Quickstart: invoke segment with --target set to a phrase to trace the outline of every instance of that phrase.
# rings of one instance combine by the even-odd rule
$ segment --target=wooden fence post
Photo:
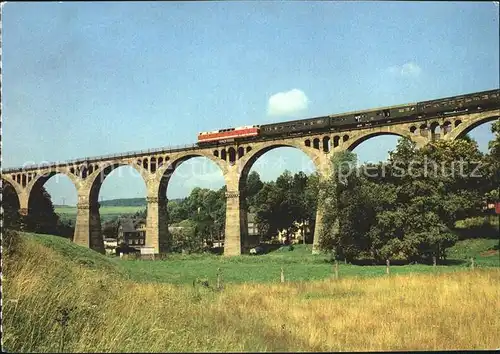
[[[334,264],[335,270],[334,269],[335,273],[335,279],[338,279],[339,277],[338,266],[338,262],[339,261],[335,260],[335,266]]]
[[[436,256],[433,256],[433,267],[436,267]]]
[[[388,258],[386,261],[386,274],[390,274],[390,262]]]
[[[474,259],[475,258],[471,257],[471,268],[473,271],[474,267]]]
[[[284,271],[282,266],[281,271],[281,282],[283,283],[285,282]]]
[[[220,268],[218,268],[217,271],[217,282],[216,287],[217,285],[217,290],[220,290],[221,288],[221,281]]]

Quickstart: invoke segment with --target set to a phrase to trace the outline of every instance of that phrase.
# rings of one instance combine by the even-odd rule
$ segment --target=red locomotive
[[[216,142],[228,142],[233,141],[238,138],[246,138],[259,135],[260,128],[257,124],[252,126],[246,126],[234,128],[223,129],[215,131],[207,132],[202,132],[198,134],[198,143]]]

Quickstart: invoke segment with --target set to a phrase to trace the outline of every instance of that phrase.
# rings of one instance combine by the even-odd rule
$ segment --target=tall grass
[[[223,291],[202,287],[153,283],[137,283],[114,271],[112,267],[101,268],[101,264],[70,262],[67,255],[27,238],[22,244],[23,250],[7,260],[4,280],[3,343],[5,350],[19,352],[93,352],[238,351],[343,351],[455,349],[490,349],[500,347],[498,333],[500,329],[500,269],[458,271],[451,273],[393,275],[388,277],[331,279],[309,282],[254,284],[226,284]],[[65,311],[69,314],[64,323]]]

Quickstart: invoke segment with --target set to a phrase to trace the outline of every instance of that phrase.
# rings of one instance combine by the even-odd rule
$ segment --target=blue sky
[[[2,9],[3,135],[3,167],[19,166],[27,162],[55,161],[173,145],[195,143],[197,132],[236,126],[264,123],[430,99],[496,88],[499,84],[499,39],[498,6],[491,2],[475,3],[453,2],[426,3],[416,2],[259,2],[45,3],[7,3]],[[222,175],[215,166],[201,159],[193,159],[179,168],[171,182],[167,193],[169,198],[184,197],[195,186],[217,188],[223,185]],[[267,153],[255,168],[265,180],[274,179],[285,170],[311,170],[309,160],[300,152],[284,148]],[[100,194],[101,199],[145,196],[144,183],[123,166],[105,181]],[[365,142],[355,150],[362,161],[383,161],[396,142],[395,137],[378,137]],[[76,191],[67,178],[54,178],[45,184],[56,203],[76,204]],[[294,107],[285,110],[274,95],[291,91],[300,93]],[[472,132],[484,151],[491,136],[488,123]]]

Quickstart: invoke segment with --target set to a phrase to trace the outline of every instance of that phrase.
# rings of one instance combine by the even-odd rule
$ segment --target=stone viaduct
[[[225,255],[239,255],[246,242],[247,226],[247,211],[243,192],[249,171],[258,158],[270,150],[280,147],[291,147],[301,150],[312,160],[321,179],[331,175],[330,157],[334,151],[351,150],[364,141],[378,135],[395,135],[409,138],[420,147],[433,140],[439,139],[452,140],[462,136],[475,127],[485,122],[497,119],[500,115],[500,109],[491,110],[445,117],[439,117],[417,120],[410,122],[374,126],[335,132],[326,131],[296,136],[283,136],[265,140],[257,140],[241,143],[228,143],[213,147],[193,146],[171,149],[161,149],[92,158],[86,158],[67,162],[7,169],[2,170],[2,182],[10,184],[17,193],[21,214],[26,216],[30,209],[30,195],[56,174],[64,174],[74,183],[78,196],[76,225],[73,241],[77,244],[91,248],[99,252],[104,252],[99,211],[98,195],[102,184],[107,175],[120,166],[131,166],[137,170],[144,180],[147,188],[147,196],[146,245],[154,247],[156,253],[164,252],[168,229],[166,189],[173,172],[183,162],[195,157],[204,157],[214,162],[221,170],[227,187],[226,192]],[[322,217],[322,208],[320,204],[317,211],[313,253],[317,247]]]

